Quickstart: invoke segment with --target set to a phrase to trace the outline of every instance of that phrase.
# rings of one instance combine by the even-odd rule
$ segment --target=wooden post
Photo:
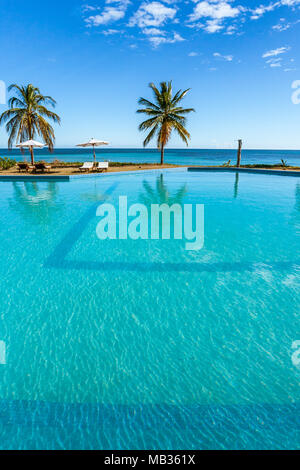
[[[238,141],[238,148],[237,161],[237,165],[235,166],[240,167],[241,159],[242,145],[242,141],[240,138]]]

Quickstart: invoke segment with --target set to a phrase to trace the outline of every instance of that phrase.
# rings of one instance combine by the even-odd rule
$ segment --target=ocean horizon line
[[[231,151],[237,151],[237,148],[233,147],[232,148],[218,147],[169,147],[165,149],[165,152],[174,151]],[[107,147],[100,147],[95,149],[96,151],[101,152],[106,152],[112,150],[138,150],[149,153],[156,152],[160,152],[160,150],[156,148],[152,147],[144,148],[145,147],[125,146],[115,146],[111,147],[109,146]],[[47,149],[47,147],[40,149],[35,149],[35,152],[48,151],[46,152],[52,153],[59,150],[70,150],[82,153],[91,151],[87,148],[85,149],[83,148],[81,149],[75,146],[56,146],[52,152]],[[289,148],[255,148],[243,147],[242,151],[276,151],[280,152],[284,151],[293,152],[300,152],[300,147],[299,149]],[[11,148],[4,147],[0,147],[0,151],[4,151],[11,152],[16,151],[21,152],[19,148],[15,147]]]

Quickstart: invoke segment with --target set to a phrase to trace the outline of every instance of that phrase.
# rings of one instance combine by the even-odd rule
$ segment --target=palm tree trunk
[[[28,134],[29,140],[33,140],[33,135],[34,133],[32,131],[31,120],[29,117],[28,128]],[[31,160],[31,164],[34,165],[34,153],[32,145],[30,148]]]
[[[161,147],[161,165],[165,164],[164,163],[164,145],[162,142]]]
[[[34,165],[34,156],[33,147],[30,147],[31,160],[31,164]]]

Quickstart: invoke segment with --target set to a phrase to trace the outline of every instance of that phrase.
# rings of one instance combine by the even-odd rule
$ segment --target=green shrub
[[[15,166],[16,165],[16,161],[13,159],[7,158],[9,157],[3,157],[5,158],[0,157],[0,170],[8,170],[10,168]]]

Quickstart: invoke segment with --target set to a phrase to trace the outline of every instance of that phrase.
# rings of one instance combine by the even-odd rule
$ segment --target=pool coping
[[[204,171],[204,172],[208,171],[219,172],[251,173],[262,174],[278,175],[287,176],[296,176],[300,177],[300,171],[294,170],[263,169],[257,168],[247,168],[229,167],[231,168],[225,167],[196,167],[188,167],[188,172],[199,172]]]
[[[95,178],[99,178],[115,176],[130,175],[134,175],[148,173],[155,173],[153,174],[172,171],[187,171],[188,167],[183,165],[182,167],[170,168],[165,168],[159,169],[159,168],[140,170],[131,171],[131,170],[111,172],[101,173],[92,173],[69,175],[49,175],[45,174],[35,175],[0,175],[0,182],[7,181],[5,182],[14,181],[46,181],[50,180],[59,181],[70,181],[80,179]]]
[[[50,181],[48,180],[55,181],[69,181],[69,176],[67,175],[27,175],[29,176],[21,175],[0,175],[0,182],[4,182],[23,181]]]

